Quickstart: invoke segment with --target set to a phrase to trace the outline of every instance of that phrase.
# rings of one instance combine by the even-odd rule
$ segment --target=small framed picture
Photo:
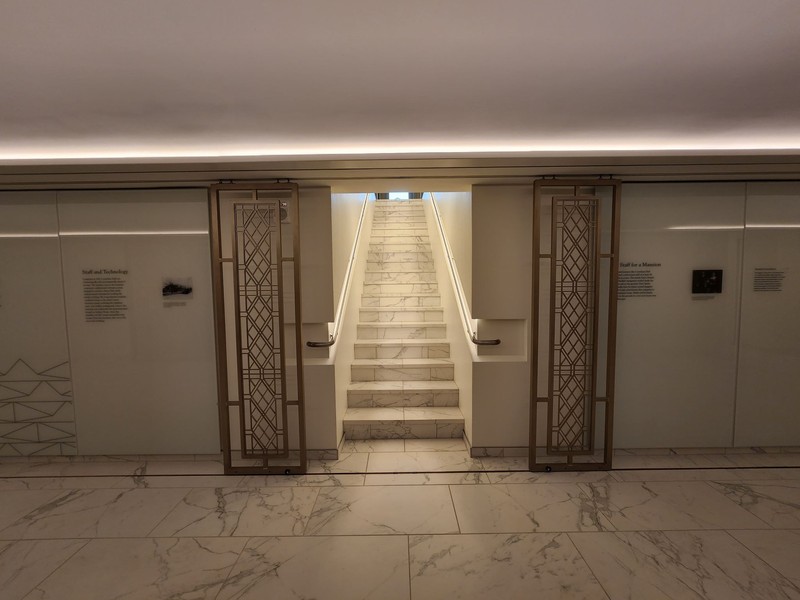
[[[719,269],[714,269],[710,270],[693,270],[692,275],[692,294],[719,294],[722,292],[723,270]]]

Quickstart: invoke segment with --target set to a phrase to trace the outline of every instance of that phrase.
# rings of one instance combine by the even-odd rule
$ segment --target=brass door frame
[[[529,469],[533,471],[572,470],[607,470],[612,468],[613,452],[613,425],[617,306],[617,289],[619,262],[620,216],[621,200],[621,181],[610,179],[547,179],[535,181],[532,232],[532,258],[533,262],[531,316]],[[597,223],[594,271],[595,275],[593,333],[593,356],[597,356],[597,348],[599,316],[599,268],[602,260],[609,260],[609,277],[606,352],[606,392],[604,397],[597,396],[597,369],[593,364],[592,383],[590,448],[586,450],[553,451],[551,423],[553,412],[553,364],[548,365],[548,396],[538,397],[539,369],[539,345],[540,273],[543,259],[550,261],[550,306],[553,313],[555,290],[555,230],[556,226],[555,209],[551,217],[551,249],[549,254],[541,253],[541,196],[543,187],[557,187],[572,188],[571,199],[590,200],[580,193],[580,188],[610,187],[612,192],[610,253],[602,253],[600,244],[601,228]],[[573,461],[576,456],[594,453],[596,413],[600,402],[605,406],[603,460],[594,462]],[[546,457],[562,458],[563,460],[537,461],[538,407],[545,403],[547,407]],[[548,321],[548,351],[551,357],[554,350],[554,323]]]
[[[300,262],[299,193],[297,184],[288,183],[281,184],[252,182],[237,184],[217,184],[209,187],[209,205],[213,291],[216,351],[219,424],[225,474],[305,474],[307,467],[307,455],[304,396]],[[263,457],[263,464],[242,466],[232,464],[231,424],[229,411],[232,406],[242,408],[241,399],[230,400],[228,390],[229,378],[223,279],[223,264],[229,262],[234,264],[234,275],[236,279],[236,258],[237,246],[234,235],[233,258],[223,258],[221,240],[220,191],[252,191],[252,199],[243,203],[257,204],[266,202],[257,200],[257,191],[285,191],[291,194],[290,212],[293,230],[293,255],[295,330],[298,425],[299,447],[297,453],[298,465],[270,465],[268,456]],[[237,351],[237,359],[240,396],[242,391],[241,370],[241,355]],[[237,343],[241,348],[240,325],[237,317],[236,333]],[[278,268],[280,292],[283,293],[282,266]],[[281,310],[280,317],[280,336],[284,337],[283,314]],[[281,365],[285,364],[285,346],[281,345]],[[239,309],[238,293],[235,299],[237,313]],[[243,420],[239,426],[245,427]],[[287,410],[284,402],[282,409]]]

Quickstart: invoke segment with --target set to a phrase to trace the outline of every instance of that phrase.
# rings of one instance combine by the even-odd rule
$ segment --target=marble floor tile
[[[239,487],[251,488],[274,487],[272,486],[287,487],[301,486],[310,487],[351,486],[360,486],[364,485],[365,474],[309,474],[307,475],[289,475],[247,476],[242,479]]]
[[[321,488],[306,530],[306,535],[376,535],[422,533],[455,533],[459,531],[448,486],[365,486],[353,487]]]
[[[785,482],[764,482],[750,483],[728,482],[713,482],[709,484],[739,506],[756,516],[772,527],[779,529],[800,529],[800,486],[795,480]]]
[[[95,489],[91,490],[73,490],[61,493],[47,502],[32,510],[0,532],[0,539],[82,538],[101,537],[132,537],[145,536],[181,499],[187,492],[183,489]]]
[[[208,487],[221,487],[232,488],[239,487],[239,483],[242,479],[241,475],[158,475],[150,476],[124,477],[111,487],[120,488],[185,488]]]
[[[311,474],[320,473],[326,473],[330,474],[337,473],[362,473],[366,472],[369,453],[358,453],[346,454],[342,453],[338,460],[312,460],[308,461],[307,473]]]
[[[148,461],[142,473],[144,475],[224,475],[224,467],[221,461]]]
[[[528,457],[481,457],[480,459],[483,469],[487,471],[528,471]]]
[[[405,444],[404,451],[409,452],[429,452],[452,451],[466,451],[466,446],[463,439],[429,439],[405,440]]]
[[[792,469],[750,468],[726,468],[724,469],[672,469],[666,470],[662,469],[646,470],[616,470],[612,472],[619,481],[735,481],[767,479],[771,480],[782,479],[787,475],[791,474]]]
[[[344,440],[340,449],[341,453],[388,452],[403,452],[405,448],[403,439],[385,439],[383,440]]]
[[[313,487],[269,488],[245,489],[201,488],[191,490],[149,534],[153,537],[182,537],[272,535],[279,536],[302,535],[318,493],[318,488]]]
[[[110,477],[54,477],[12,478],[0,479],[0,492],[6,490],[23,490],[27,489],[32,490],[49,489],[53,490],[80,489],[113,488],[124,480],[129,480],[132,478],[124,477],[112,476]]]
[[[598,530],[603,528],[586,493],[576,484],[546,484],[513,485],[496,484],[488,486],[452,486],[451,491],[461,533],[545,532]]]
[[[483,469],[480,459],[471,458],[465,449],[459,452],[410,452],[388,453],[375,453],[369,455],[368,473],[421,472],[462,471],[479,471]]]
[[[5,600],[18,600],[24,597],[38,584],[85,545],[89,542],[85,540],[24,540],[13,542],[0,542],[0,596]]]
[[[342,536],[338,537],[272,538],[254,538],[249,541],[219,594],[217,600],[293,600],[301,598],[317,598],[329,600],[405,600],[409,599],[408,549],[406,536]]]
[[[0,492],[0,531],[12,524],[38,507],[51,501],[61,495],[63,492],[56,490],[40,490],[36,489],[30,490],[24,489],[22,490],[8,490]],[[0,536],[0,539],[17,539],[12,536]]]
[[[568,472],[559,471],[547,473],[546,472],[513,471],[493,472],[486,473],[491,483],[519,484],[536,483],[544,484],[551,483],[568,483],[617,481],[612,472],[606,471]],[[483,461],[487,459],[480,459]]]
[[[365,485],[458,485],[489,484],[489,479],[486,473],[475,471],[470,472],[450,473],[393,473],[371,474],[366,475]]]
[[[19,467],[13,476],[26,477],[75,477],[98,476],[132,476],[143,470],[144,462],[137,459],[127,460],[108,460],[100,461],[59,462],[27,463],[20,463],[13,466]]]
[[[610,482],[606,483],[578,483],[590,497],[600,523],[609,529],[633,531],[643,530],[718,529],[763,529],[764,522],[755,517],[704,482]]]
[[[415,600],[437,600],[449,598],[468,600],[534,598],[538,600],[588,599],[607,600],[608,597],[566,534],[519,534],[410,536],[409,543],[411,586],[411,597]]]
[[[775,569],[800,588],[800,549],[800,531],[752,530],[741,530],[739,531],[728,531],[732,536],[765,562]]]
[[[169,539],[104,539],[92,540],[52,575],[38,585],[26,600],[77,600],[98,599],[153,600],[160,599],[214,600],[227,576],[240,554],[246,542],[245,538],[207,538],[203,539],[173,538]]]
[[[615,600],[698,600],[739,600],[800,598],[800,590],[765,563],[754,558],[752,553],[724,531],[654,531],[650,532],[582,533],[568,534],[611,598]]]

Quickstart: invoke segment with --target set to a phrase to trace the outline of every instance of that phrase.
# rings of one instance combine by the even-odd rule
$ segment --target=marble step
[[[409,308],[418,307],[436,308],[441,307],[441,296],[437,293],[435,294],[380,294],[362,295],[361,306],[365,308],[370,307],[388,308],[397,307],[405,307]]]
[[[371,381],[350,383],[347,390],[348,408],[404,407],[424,406],[431,407],[454,407],[459,406],[459,390],[454,381],[403,381],[385,382]]]
[[[373,250],[369,249],[367,256],[367,262],[387,263],[391,264],[396,263],[404,263],[433,262],[432,251],[391,251]]]
[[[403,340],[357,340],[354,344],[354,353],[355,359],[415,358],[450,358],[450,343],[445,339],[405,339]]]
[[[370,381],[381,382],[416,381],[454,381],[454,365],[451,359],[416,359],[402,358],[400,359],[355,359],[351,364],[351,382],[366,382]]]
[[[386,221],[397,222],[410,222],[408,221],[428,223],[423,211],[410,211],[402,213],[395,211],[376,211],[373,215],[373,223]]]
[[[368,253],[384,253],[411,252],[432,253],[432,249],[430,243],[410,243],[406,244],[380,243],[369,243]]]
[[[393,283],[436,283],[436,271],[432,270],[406,272],[398,270],[384,271],[366,271],[364,277],[364,284]]]
[[[372,230],[375,231],[379,229],[412,229],[427,230],[427,225],[426,221],[394,219],[389,219],[385,220],[374,220]]]
[[[402,223],[393,223],[379,224],[374,224],[371,232],[371,236],[382,236],[394,234],[397,235],[428,235],[428,230],[425,225],[417,223],[410,223],[406,224]]]
[[[420,199],[376,199],[375,202],[376,206],[401,206],[417,205],[422,206],[424,202]]]
[[[435,272],[435,267],[433,262],[383,262],[367,261],[365,270],[367,273],[374,272]]]
[[[427,233],[423,235],[400,234],[378,235],[372,235],[370,238],[370,245],[377,244],[423,244],[429,245],[429,237]]]
[[[385,212],[383,213],[377,212],[373,215],[372,224],[403,222],[411,222],[420,223],[422,227],[427,227],[427,218],[422,211],[414,212],[408,212],[403,213],[397,212]]]
[[[382,282],[365,282],[362,291],[363,295],[381,295],[388,294],[393,295],[439,293],[438,285],[435,281],[431,282]]]
[[[390,339],[440,339],[446,337],[446,327],[445,323],[411,322],[403,323],[357,323],[357,339],[361,340]]]
[[[359,322],[364,323],[382,323],[423,322],[442,323],[444,318],[442,307],[363,307],[359,309]]]
[[[395,408],[347,408],[343,421],[345,439],[376,439],[459,438],[463,437],[464,421],[463,415],[458,407],[399,407]]]

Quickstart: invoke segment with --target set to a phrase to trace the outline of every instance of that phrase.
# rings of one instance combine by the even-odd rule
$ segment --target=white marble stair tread
[[[393,261],[381,260],[369,260],[366,265],[366,271],[386,270],[403,271],[420,269],[425,270],[436,270],[433,262],[430,258],[423,260],[397,260]]]
[[[364,306],[358,308],[361,313],[403,313],[426,312],[443,312],[443,307],[414,306],[410,307],[406,306],[399,306],[385,307],[369,306],[363,307]]]
[[[406,392],[413,392],[417,393],[427,391],[458,391],[459,388],[455,382],[451,380],[428,380],[422,381],[405,380],[401,381],[377,381],[355,382],[348,384],[348,391],[375,392],[393,392],[397,393]]]
[[[412,421],[421,421],[446,423],[463,422],[464,418],[459,407],[399,407],[395,408],[347,408],[344,417],[344,423],[361,424],[367,424],[376,422],[397,421],[407,422]]]
[[[448,358],[450,354],[450,345],[446,339],[407,338],[403,339],[386,339],[356,340],[354,346],[356,358],[416,358],[429,357]]]
[[[361,346],[391,346],[410,347],[449,344],[447,338],[409,338],[407,339],[386,339],[364,340],[356,340],[354,345]],[[367,323],[370,325],[376,325],[373,323]]]
[[[450,367],[454,365],[453,360],[441,358],[407,358],[393,359],[353,359],[352,366],[383,367]]]
[[[442,322],[414,321],[402,322],[379,322],[358,322],[359,327],[392,328],[414,328],[437,327],[444,327],[446,323]]]

